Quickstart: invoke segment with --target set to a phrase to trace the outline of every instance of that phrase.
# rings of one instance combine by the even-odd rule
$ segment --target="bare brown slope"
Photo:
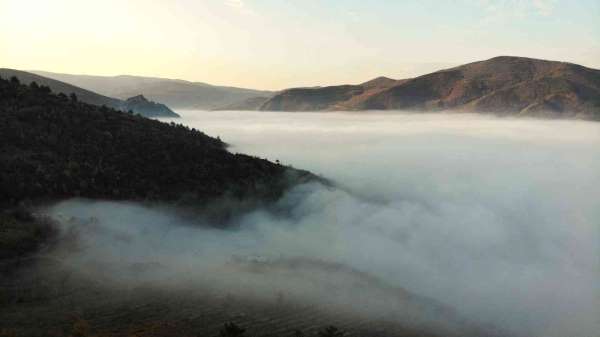
[[[365,90],[360,94],[352,97],[342,102],[337,103],[333,106],[332,110],[357,110],[356,106],[360,106],[371,97],[396,85],[402,84],[408,80],[396,80],[384,77],[379,77],[377,78],[366,82],[359,85]]]
[[[585,117],[597,117],[600,109],[600,71],[566,63],[514,57],[498,57],[485,61],[477,62],[415,78],[375,95],[356,108],[367,109],[391,109],[438,110],[455,109],[459,110],[519,114],[546,113],[574,115]]]
[[[245,99],[244,100],[229,104],[216,108],[211,110],[218,111],[235,111],[239,110],[244,111],[249,111],[258,110],[265,102],[269,100],[270,97],[257,97],[253,97]]]
[[[427,111],[456,110],[530,115],[547,114],[565,117],[576,117],[594,119],[600,118],[600,71],[573,64],[525,58],[503,56],[436,72],[411,79],[395,81],[390,79],[380,78],[355,86],[342,86],[308,89],[289,89],[275,96],[261,107],[262,110],[293,110],[297,111],[340,110],[408,110]]]
[[[340,86],[317,87],[311,88],[294,88],[285,90],[271,98],[260,107],[260,110],[285,111],[308,111],[331,110],[336,104],[350,99],[355,96],[363,94],[365,90],[361,85],[342,85]]]
[[[396,80],[384,77],[379,77],[358,85],[347,85],[320,87],[304,88],[294,88],[285,90],[265,102],[260,108],[260,110],[291,111],[308,111],[331,110],[352,110],[370,97],[399,83],[403,83],[403,80]]]

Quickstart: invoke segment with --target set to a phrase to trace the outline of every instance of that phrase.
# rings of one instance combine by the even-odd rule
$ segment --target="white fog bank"
[[[466,319],[490,324],[527,336],[595,336],[600,329],[600,122],[506,119],[464,114],[376,114],[177,111],[184,117],[179,121],[231,143],[231,151],[251,154],[310,170],[333,180],[345,189],[328,189],[314,184],[297,187],[282,199],[279,205],[290,209],[290,217],[283,218],[258,210],[239,219],[239,230],[217,230],[190,227],[185,221],[166,211],[150,210],[136,205],[74,201],[58,204],[49,211],[58,219],[95,217],[93,229],[84,231],[81,238],[88,243],[73,259],[75,264],[87,261],[149,263],[190,268],[216,268],[236,255],[275,258],[302,258],[342,264],[356,272],[365,272],[389,284],[449,305]],[[379,299],[374,295],[372,307],[377,307]],[[241,283],[231,281],[231,287],[242,287]],[[65,230],[72,226],[66,219],[63,224]]]

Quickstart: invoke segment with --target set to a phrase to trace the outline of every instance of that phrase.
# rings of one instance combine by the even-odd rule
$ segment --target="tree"
[[[73,337],[84,337],[89,336],[90,332],[90,324],[85,320],[81,319],[77,319],[73,324],[72,331],[70,336]]]
[[[75,93],[71,93],[70,96],[71,101],[76,102],[78,101],[77,95]]]
[[[219,336],[222,337],[243,337],[245,334],[246,329],[244,329],[232,322],[228,322],[230,323],[225,323],[223,327],[219,332]]]
[[[319,331],[317,335],[319,337],[342,337],[346,334],[344,332],[333,326],[329,326]]]
[[[51,93],[51,91],[50,87],[45,85],[41,85],[40,87],[40,91],[47,94]]]

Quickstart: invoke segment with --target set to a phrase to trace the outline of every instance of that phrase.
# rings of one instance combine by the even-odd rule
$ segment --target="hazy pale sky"
[[[450,66],[500,55],[524,56],[573,62],[600,69],[600,0],[428,0],[414,1],[370,0],[127,0],[0,0],[0,67],[82,74],[107,75],[126,74],[175,78],[218,84],[267,89],[279,89],[287,87],[362,82],[381,75],[397,78],[409,77]]]

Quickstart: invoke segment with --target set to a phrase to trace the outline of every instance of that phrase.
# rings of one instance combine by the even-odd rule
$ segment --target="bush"
[[[344,332],[333,326],[329,326],[324,328],[317,333],[318,337],[342,337],[346,334]]]
[[[225,323],[223,327],[219,332],[219,336],[222,337],[241,337],[245,336],[245,332],[246,330],[240,327],[231,321],[230,323]]]

